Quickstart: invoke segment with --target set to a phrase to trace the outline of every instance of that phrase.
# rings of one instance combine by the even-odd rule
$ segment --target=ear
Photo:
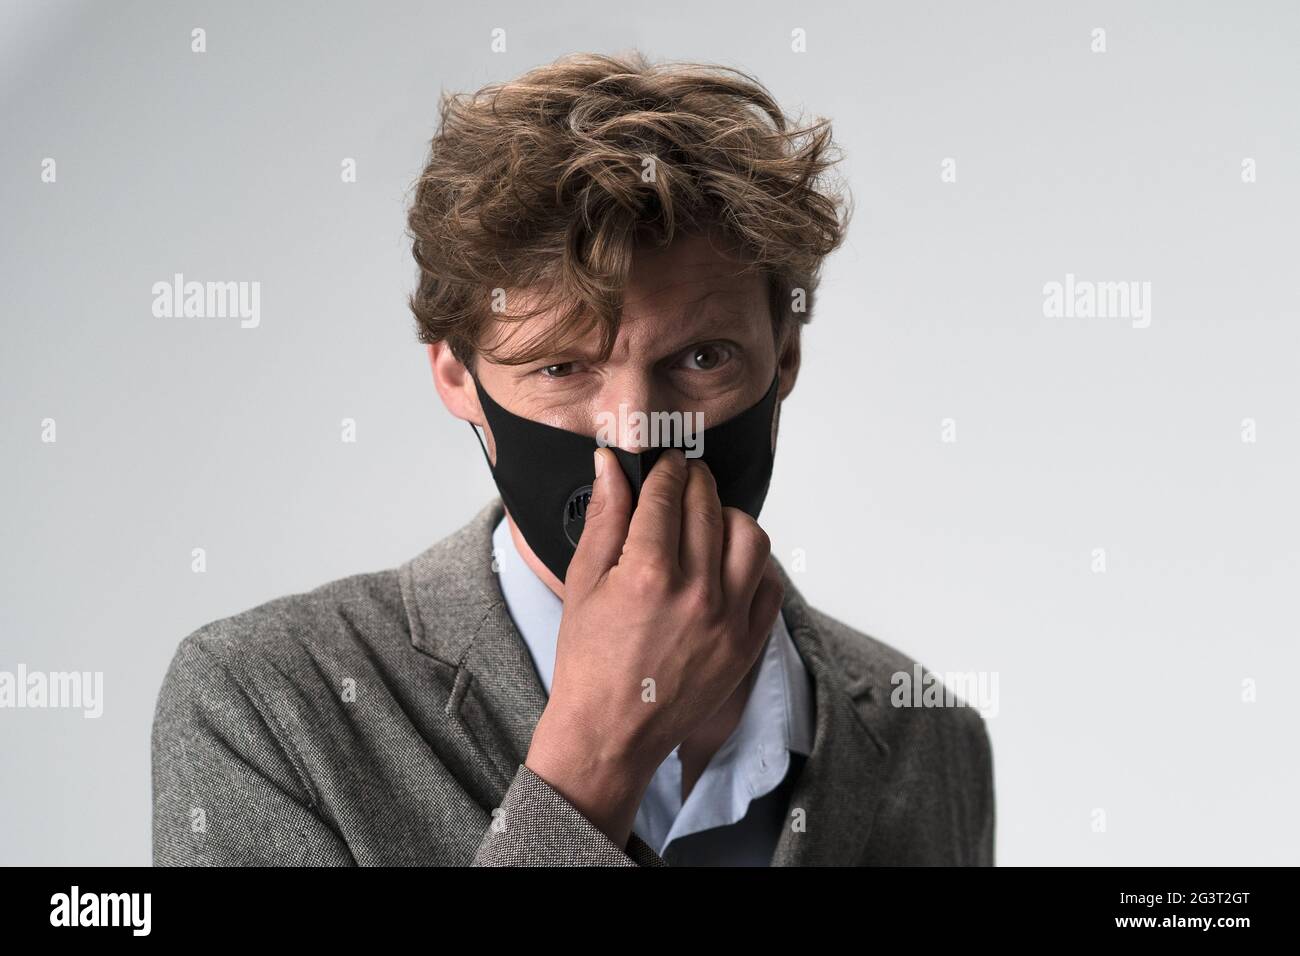
[[[778,390],[778,401],[784,401],[792,391],[796,382],[801,362],[801,326],[796,322],[792,322],[787,325],[777,350],[777,365],[780,378]]]
[[[428,345],[427,350],[434,383],[439,395],[449,412],[456,417],[481,427],[485,427],[485,419],[480,405],[472,376],[444,341]]]

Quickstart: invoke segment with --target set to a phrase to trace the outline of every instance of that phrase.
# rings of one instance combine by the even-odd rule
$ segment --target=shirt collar
[[[559,629],[563,607],[562,602],[525,562],[515,546],[506,517],[502,518],[493,531],[492,567],[499,575],[500,588],[510,615],[526,644],[543,687],[549,697],[551,691]]]

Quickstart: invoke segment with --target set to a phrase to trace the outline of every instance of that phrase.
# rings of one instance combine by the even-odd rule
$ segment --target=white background
[[[0,3],[0,542],[0,669],[104,671],[106,713],[0,710],[0,863],[148,864],[150,856],[149,732],[157,690],[176,643],[202,623],[342,575],[394,566],[461,525],[495,492],[472,433],[440,407],[404,301],[414,279],[404,215],[444,90],[471,90],[573,51],[640,49],[655,58],[715,61],[753,71],[788,109],[832,118],[857,206],[848,244],[828,262],[798,389],[784,409],[777,469],[763,521],[787,567],[797,547],[808,556],[798,587],[817,607],[943,671],[997,672],[1000,712],[993,719],[999,864],[1300,863],[1295,709],[1300,460],[1296,257],[1300,175],[1300,16],[1294,3],[619,3]],[[152,317],[152,284],[177,272],[197,280],[262,282],[262,324]],[[1152,282],[1152,321],[1044,318],[1042,286],[1070,272],[1082,279]],[[357,159],[359,182],[339,182],[342,158]],[[357,444],[340,442],[340,419],[357,419]],[[208,53],[189,52],[193,27],[207,29]],[[507,30],[508,53],[489,52],[492,28]],[[44,157],[57,159],[58,184],[39,181]],[[207,549],[207,574],[190,572],[192,548]],[[791,29],[807,30],[808,52],[790,52]],[[57,420],[57,444],[40,442],[45,417]],[[957,183],[940,182],[943,158],[956,159]],[[957,442],[939,441],[943,418],[956,420]],[[1107,53],[1090,52],[1095,27],[1106,29]],[[1106,549],[1107,573],[1092,573],[1093,548]],[[1242,419],[1257,421],[1258,441],[1242,443]],[[1241,182],[1246,157],[1257,161],[1258,183]],[[1244,679],[1257,681],[1258,702],[1241,702]]]

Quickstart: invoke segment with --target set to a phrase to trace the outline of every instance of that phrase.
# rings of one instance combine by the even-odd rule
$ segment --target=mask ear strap
[[[478,427],[472,421],[467,423],[479,444],[483,452],[486,461],[490,470],[494,469],[490,458],[482,436]],[[477,393],[480,399],[481,407],[483,403],[483,391],[477,380],[471,373],[471,377],[475,384]]]
[[[490,470],[493,467],[484,442],[479,430],[478,426],[471,422],[467,422],[479,444],[483,451],[484,456]]]

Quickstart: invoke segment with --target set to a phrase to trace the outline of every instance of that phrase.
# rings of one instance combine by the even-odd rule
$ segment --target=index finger
[[[626,551],[643,556],[655,556],[665,561],[669,567],[678,568],[682,503],[687,476],[687,466],[682,449],[670,448],[661,455],[642,486],[639,499],[632,516],[626,542]]]

